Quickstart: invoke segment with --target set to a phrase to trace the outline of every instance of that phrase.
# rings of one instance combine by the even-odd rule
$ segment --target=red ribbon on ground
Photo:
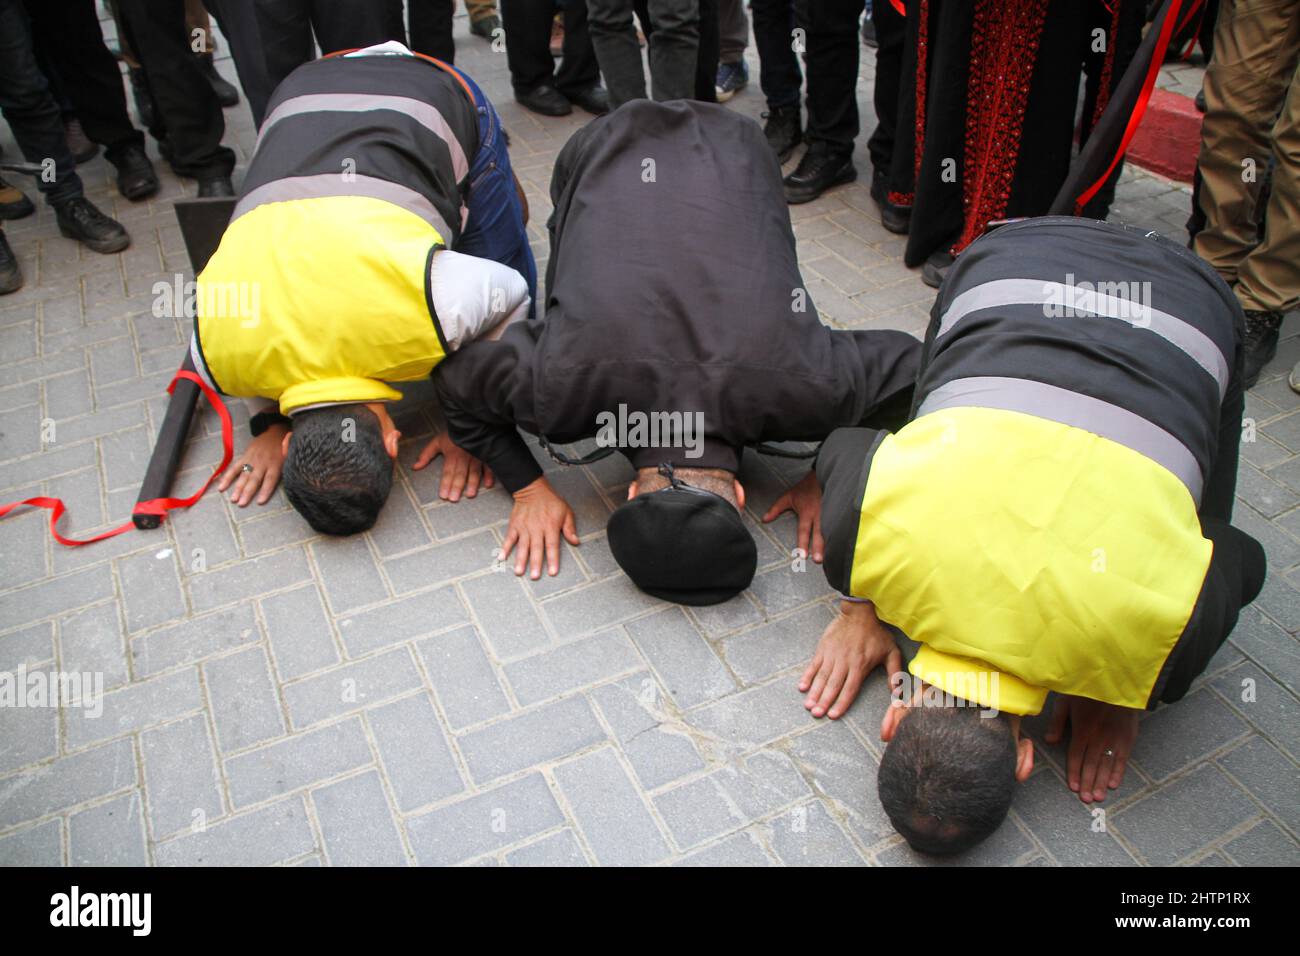
[[[168,511],[190,507],[200,499],[214,480],[227,468],[233,456],[233,428],[230,414],[218,394],[194,372],[179,370],[167,388],[169,395],[173,392],[177,382],[183,379],[194,382],[220,416],[222,424],[223,456],[221,463],[194,494],[186,498],[158,498],[137,503],[132,514],[150,514],[165,519]],[[57,523],[66,511],[65,503],[59,498],[39,496],[0,505],[0,519],[17,507],[31,506],[50,510],[50,533],[56,541],[65,546],[81,546],[113,537],[132,529],[135,524],[130,520],[119,526],[87,539],[74,539],[63,536],[57,529]]]

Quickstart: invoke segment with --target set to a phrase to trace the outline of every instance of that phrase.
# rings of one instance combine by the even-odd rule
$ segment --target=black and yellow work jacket
[[[452,332],[441,327],[430,299],[430,269],[434,251],[455,246],[463,225],[468,172],[478,144],[476,109],[470,92],[458,75],[415,56],[378,54],[327,57],[302,66],[285,79],[272,98],[232,220],[215,254],[198,278],[196,327],[191,352],[199,370],[226,394],[278,399],[283,414],[321,403],[393,400],[401,395],[386,383],[424,379],[444,356]]]
[[[1050,690],[1140,709],[1179,698],[1205,666],[1263,582],[1263,550],[1229,523],[1243,405],[1237,365],[1241,314],[1230,291],[1210,268],[1173,244],[1141,231],[1086,220],[1043,218],[1005,226],[974,243],[955,263],[935,303],[909,422],[895,434],[857,430],[838,433],[823,446],[816,469],[824,488],[823,525],[829,537],[825,569],[833,587],[875,603],[878,615],[923,645],[909,666],[914,676],[963,698],[1013,713],[1037,713]]]

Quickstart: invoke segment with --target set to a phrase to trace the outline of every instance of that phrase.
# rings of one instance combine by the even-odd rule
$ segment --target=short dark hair
[[[282,482],[289,501],[317,532],[333,535],[349,535],[372,528],[391,490],[394,465],[385,447],[380,419],[364,404],[346,404],[299,412],[293,418],[293,430],[282,472]]]
[[[915,707],[898,724],[893,738],[886,748],[878,771],[878,790],[881,803],[895,829],[919,852],[935,855],[950,855],[969,849],[993,833],[1002,824],[1014,796],[1018,746],[1006,715],[982,716],[979,706]]]

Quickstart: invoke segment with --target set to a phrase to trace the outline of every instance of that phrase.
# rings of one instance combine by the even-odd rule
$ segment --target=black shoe
[[[563,96],[555,87],[548,84],[543,84],[526,93],[515,92],[515,100],[526,108],[536,113],[549,116],[564,116],[572,113],[572,107],[568,99]]]
[[[784,163],[802,140],[801,112],[798,104],[786,107],[780,107],[764,113],[764,134],[769,145],[776,154],[779,163]]]
[[[1276,356],[1280,334],[1280,328],[1283,316],[1281,312],[1245,310],[1245,333],[1243,341],[1243,386],[1248,389],[1255,386],[1263,369]]]
[[[875,25],[870,16],[866,16],[863,20],[860,33],[863,44],[870,48],[878,48],[878,43]]]
[[[229,176],[220,176],[198,180],[197,194],[199,198],[234,197],[236,194]]]
[[[14,220],[24,218],[30,215],[35,211],[35,207],[31,200],[17,188],[0,178],[0,220]]]
[[[21,288],[24,283],[23,277],[17,260],[3,232],[0,230],[0,295],[10,294]]]
[[[64,236],[81,242],[94,251],[107,254],[119,252],[130,245],[130,236],[122,225],[104,214],[83,195],[63,202],[54,207],[60,233]]]
[[[791,204],[799,204],[812,201],[834,186],[856,180],[856,170],[853,165],[851,153],[832,149],[824,143],[818,142],[811,145],[795,170],[783,179],[786,201]]]
[[[133,144],[108,157],[117,170],[117,187],[120,194],[125,198],[132,201],[138,201],[153,195],[159,191],[160,184],[151,162],[141,146]]]
[[[200,68],[208,80],[222,107],[227,108],[239,105],[239,94],[236,88],[219,74],[215,66],[214,59],[211,53],[197,54]]]
[[[471,33],[482,38],[490,41],[494,39],[495,30],[501,29],[501,22],[499,17],[495,14],[484,17],[476,22],[472,22],[470,27]]]
[[[923,265],[922,272],[922,280],[926,285],[936,289],[941,286],[955,258],[947,248],[943,248],[931,254]]]
[[[594,115],[603,115],[609,112],[610,106],[608,93],[605,87],[598,82],[575,92],[563,94],[571,103]]]
[[[1207,105],[1204,90],[1202,89],[1197,92],[1194,98],[1194,104],[1197,110],[1203,114],[1207,112]]]
[[[89,161],[98,155],[99,147],[87,137],[79,120],[74,117],[70,117],[64,121],[65,137],[68,148],[76,164],[80,165]]]
[[[895,234],[904,235],[909,232],[911,211],[910,207],[897,205],[889,200],[887,188],[884,179],[878,179],[873,181],[870,194],[880,209],[882,225],[887,230]]]
[[[129,79],[133,97],[140,123],[144,127],[151,130],[156,127],[156,110],[152,94],[146,77],[142,67],[129,68]]]

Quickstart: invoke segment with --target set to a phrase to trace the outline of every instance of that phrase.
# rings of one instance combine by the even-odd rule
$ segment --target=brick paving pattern
[[[0,864],[924,864],[890,829],[873,791],[886,686],[877,674],[844,720],[820,723],[806,714],[794,683],[835,605],[820,570],[791,571],[792,518],[760,527],[758,517],[795,473],[786,462],[746,457],[743,473],[761,569],[748,592],[717,608],[674,607],[635,591],[613,563],[602,527],[631,473],[617,456],[586,468],[545,467],[577,512],[582,545],[566,549],[561,576],[532,584],[493,566],[510,502],[500,489],[454,505],[437,500],[437,469],[417,475],[407,467],[431,428],[414,389],[399,416],[407,437],[392,498],[373,532],[340,542],[315,536],[282,499],[241,511],[213,493],[154,533],[132,533],[79,550],[50,543],[43,511],[0,522],[0,667],[102,673],[104,712],[0,707]],[[1062,750],[1045,746],[1004,827],[962,863],[1033,864],[1298,864],[1300,723],[1300,402],[1284,378],[1300,351],[1294,315],[1277,359],[1250,395],[1236,522],[1266,545],[1272,572],[1263,592],[1185,702],[1147,716],[1123,789],[1105,803],[1104,827],[1064,787]],[[29,284],[0,302],[0,501],[46,493],[71,503],[64,530],[87,534],[128,516],[187,332],[184,321],[152,316],[153,284],[189,271],[171,203],[195,188],[164,171],[161,195],[136,205],[117,197],[102,157],[81,168],[91,196],[132,230],[133,246],[118,256],[98,256],[59,236],[49,210],[5,226]],[[863,181],[791,210],[807,287],[827,323],[922,332],[933,293],[899,261],[903,240],[883,230]],[[532,206],[534,247],[544,270],[548,182],[555,153],[587,115],[542,120],[512,103],[503,56],[469,35],[463,16],[456,21],[459,60],[493,97],[511,134],[513,159]],[[1182,236],[1189,190],[1132,170],[1124,178],[1113,217]],[[192,488],[219,458],[219,423],[204,413],[186,451],[179,487]],[[227,140],[245,163],[255,139],[246,108],[227,111]],[[731,105],[756,117],[763,107],[751,48],[752,83]],[[859,87],[869,129],[872,61],[866,52]],[[234,402],[238,445],[247,440],[247,411]],[[862,135],[858,170],[869,171]]]

